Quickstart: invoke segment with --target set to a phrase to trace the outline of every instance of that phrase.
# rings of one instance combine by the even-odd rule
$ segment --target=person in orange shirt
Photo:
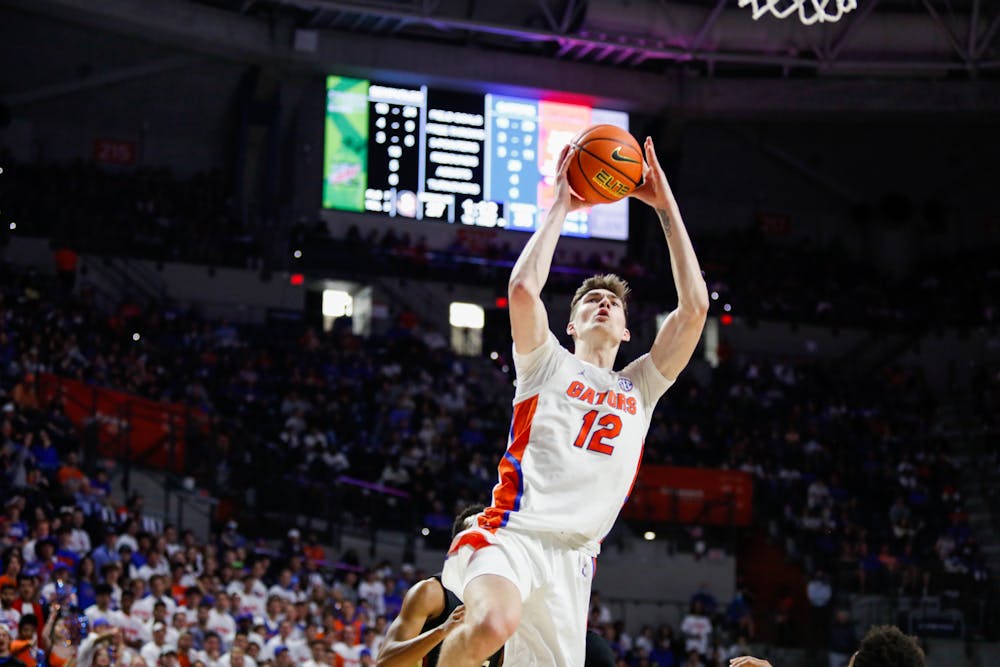
[[[66,460],[63,466],[60,467],[57,474],[57,481],[64,490],[69,493],[74,494],[84,486],[87,482],[86,475],[79,469],[77,456],[75,452],[69,452],[66,456]]]
[[[35,375],[32,373],[26,373],[23,377],[22,381],[17,384],[12,391],[11,397],[16,405],[25,410],[39,410],[40,406]]]
[[[22,557],[18,548],[15,546],[8,549],[3,555],[2,559],[5,564],[5,568],[4,572],[0,577],[0,588],[7,585],[11,585],[17,587],[18,581],[18,577],[22,568]]]
[[[38,620],[33,614],[26,614],[19,620],[17,638],[13,640],[11,646],[11,656],[24,663],[25,667],[37,667],[40,655],[44,656],[44,651],[37,646],[38,640]]]
[[[349,625],[354,628],[354,637],[358,638],[362,636],[363,624],[361,618],[361,614],[352,601],[346,599],[341,602],[338,614],[333,623],[333,629],[338,633],[342,633],[344,627]]]
[[[302,546],[302,551],[306,559],[315,564],[319,564],[325,561],[326,556],[324,548],[318,544],[317,536],[314,534],[310,534],[305,545]]]

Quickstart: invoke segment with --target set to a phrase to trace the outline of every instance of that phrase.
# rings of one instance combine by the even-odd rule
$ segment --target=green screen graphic
[[[369,81],[338,76],[328,76],[327,81],[327,100],[325,130],[323,207],[360,212],[365,211],[365,191],[367,186],[368,116],[368,95]]]

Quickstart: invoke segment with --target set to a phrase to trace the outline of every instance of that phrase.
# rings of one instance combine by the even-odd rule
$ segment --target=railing
[[[85,465],[92,465],[99,454],[113,457],[124,465],[124,487],[129,488],[130,465],[141,464],[179,472],[184,469],[184,429],[193,422],[194,414],[189,408],[176,404],[165,404],[100,387],[89,386],[77,381],[64,379],[48,374],[41,374],[39,378],[39,393],[48,400],[60,400],[67,415],[80,430],[83,437]]]
[[[668,623],[675,628],[679,628],[684,617],[689,612],[690,602],[682,600],[629,598],[623,597],[611,597],[602,595],[614,619],[623,621],[627,628],[634,630],[643,625],[657,625],[661,623]],[[684,635],[678,635],[682,644]]]
[[[332,482],[304,479],[299,476],[286,475],[272,479],[272,483],[265,486],[258,485],[257,505],[260,510],[275,513],[290,526],[301,520],[309,524],[318,521],[325,524],[330,543],[339,550],[345,535],[363,538],[368,541],[370,556],[374,556],[376,545],[380,539],[380,532],[387,534],[396,530],[406,536],[403,549],[413,551],[418,527],[418,520],[409,493],[395,488],[343,475],[337,476]]]
[[[207,541],[215,507],[220,503],[216,498],[208,496],[199,496],[185,487],[181,478],[166,472],[167,478],[163,486],[164,498],[164,507],[163,514],[165,520],[170,520],[171,516],[175,525],[190,528],[197,526],[203,527],[203,531],[196,531],[200,539]],[[171,508],[172,500],[175,507]]]
[[[124,258],[103,256],[94,256],[84,263],[85,271],[92,271],[103,280],[106,286],[112,286],[118,293],[119,299],[127,295],[136,297],[150,304],[161,303],[167,294],[165,280],[161,277],[136,261]]]

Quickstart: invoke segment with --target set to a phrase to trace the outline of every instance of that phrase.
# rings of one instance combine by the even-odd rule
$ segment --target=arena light
[[[724,326],[730,326],[733,322],[733,316],[727,313],[720,316],[720,323]]]
[[[322,308],[322,312],[325,317],[339,317],[352,315],[353,311],[353,299],[349,293],[341,290],[336,290],[328,289],[323,291]]]
[[[657,534],[653,531],[646,531],[643,536],[646,541],[651,541],[655,540]]]
[[[300,286],[304,284],[304,275],[300,273],[294,273],[290,275],[289,280],[290,285],[295,286]]]
[[[132,340],[136,342],[138,342],[141,338],[140,333],[136,332],[132,334]]]
[[[293,253],[293,258],[298,259],[302,257],[302,252],[300,249],[296,249]]]
[[[17,226],[16,222],[11,222],[9,225],[9,229],[12,231],[16,230]]]
[[[495,302],[495,307],[497,308],[504,309],[508,307],[509,303],[507,296],[499,296],[501,297],[496,297]]]
[[[484,328],[485,318],[484,309],[480,306],[475,304],[459,302],[451,302],[449,309],[449,322],[452,327],[456,327],[474,329],[480,330]]]

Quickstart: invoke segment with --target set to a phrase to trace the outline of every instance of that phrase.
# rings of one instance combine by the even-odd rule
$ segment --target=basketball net
[[[845,14],[857,8],[857,0],[738,0],[739,7],[751,6],[753,19],[756,20],[769,13],[780,19],[785,18],[797,11],[802,24],[810,25],[820,22],[836,22]]]

